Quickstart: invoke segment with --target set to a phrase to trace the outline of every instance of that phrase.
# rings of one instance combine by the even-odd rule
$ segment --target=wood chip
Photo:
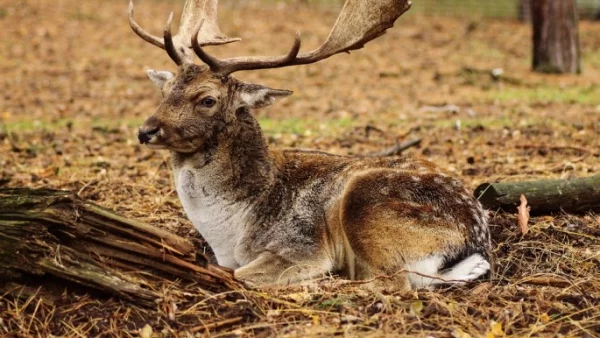
[[[521,204],[517,208],[518,212],[517,216],[519,228],[521,233],[521,235],[525,235],[528,231],[528,223],[530,216],[530,208],[527,204],[527,200],[524,194],[523,196],[523,193],[520,197]]]

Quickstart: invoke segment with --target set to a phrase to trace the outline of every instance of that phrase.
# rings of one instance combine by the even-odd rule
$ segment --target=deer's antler
[[[164,33],[164,38],[162,39],[147,32],[134,20],[134,9],[133,0],[130,0],[129,7],[129,23],[134,32],[144,40],[158,47],[165,49],[176,64],[180,65],[184,62],[193,62],[193,57],[191,40],[194,35],[196,43],[203,46],[210,45],[219,45],[239,41],[239,38],[229,38],[220,32],[217,23],[217,12],[218,0],[187,0],[184,5],[183,12],[181,17],[179,30],[175,36],[171,37],[170,25],[172,18],[172,12],[170,15]],[[202,26],[201,32],[197,35],[196,28]]]
[[[239,57],[220,60],[211,56],[202,50],[198,43],[192,44],[194,50],[200,59],[212,68],[211,70],[224,74],[230,74],[237,71],[272,68],[314,63],[336,54],[362,48],[368,42],[384,34],[388,28],[392,27],[397,18],[409,9],[411,5],[410,0],[347,0],[332,29],[327,39],[318,49],[305,53],[298,53],[301,44],[299,32],[296,35],[296,39],[288,55],[276,57],[271,56],[253,57]],[[200,31],[200,26],[196,31]]]
[[[362,48],[366,43],[384,34],[388,28],[392,27],[397,18],[409,9],[411,5],[410,0],[347,0],[332,29],[326,41],[318,48],[312,51],[304,53],[299,53],[301,44],[300,33],[296,34],[293,46],[288,54],[283,56],[239,57],[224,59],[219,59],[211,56],[203,50],[201,46],[222,44],[240,40],[235,38],[231,39],[224,36],[218,28],[216,20],[218,0],[187,0],[184,6],[179,33],[171,38],[170,25],[172,13],[165,28],[163,41],[159,38],[145,32],[133,19],[133,4],[130,0],[129,18],[132,29],[143,39],[157,46],[167,50],[170,57],[179,65],[185,62],[192,62],[191,50],[215,72],[225,75],[238,71],[273,68],[314,63],[336,54]]]

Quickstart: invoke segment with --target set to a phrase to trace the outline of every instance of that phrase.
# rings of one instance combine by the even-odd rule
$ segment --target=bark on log
[[[195,283],[208,290],[219,291],[241,287],[233,278],[231,270],[213,265],[186,240],[176,235],[144,223],[124,218],[94,204],[81,200],[70,192],[49,190],[13,189],[0,189],[0,281],[29,281],[32,277],[51,276],[106,293],[141,306],[153,306],[160,295],[152,288],[154,282],[168,280],[181,280]]]
[[[520,202],[520,195],[524,194],[533,213],[537,213],[563,210],[570,212],[585,212],[593,210],[600,210],[600,174],[589,177],[566,180],[544,180],[520,182],[494,183],[485,183],[476,188],[475,195],[486,209],[503,209],[509,211],[515,211],[517,206]]]
[[[579,73],[581,70],[580,51],[577,23],[578,24],[576,4],[576,0],[532,0],[532,5],[531,9],[533,29],[533,70],[538,72],[549,73]]]

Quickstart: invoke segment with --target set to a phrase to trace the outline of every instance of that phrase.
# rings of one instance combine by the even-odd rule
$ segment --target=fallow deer
[[[325,43],[313,51],[300,53],[301,38],[298,33],[289,54],[276,57],[242,57],[219,59],[208,54],[203,47],[238,41],[222,35],[217,24],[217,0],[187,0],[184,6],[180,27],[176,37],[171,34],[171,12],[162,39],[147,33],[134,21],[132,1],[129,10],[130,26],[141,38],[165,50],[178,67],[178,73],[149,70],[147,75],[162,91],[163,99],[155,114],[147,119],[139,129],[138,140],[154,149],[171,150],[174,179],[178,195],[188,217],[213,250],[219,264],[234,269],[235,277],[256,285],[297,282],[329,273],[338,273],[350,279],[368,279],[381,275],[385,285],[398,289],[408,289],[444,283],[461,283],[479,278],[490,270],[489,258],[490,240],[486,215],[478,201],[474,199],[458,180],[445,174],[431,162],[401,157],[363,158],[340,156],[313,150],[287,149],[269,149],[251,109],[264,107],[293,92],[241,82],[230,75],[237,71],[273,68],[313,63],[339,53],[361,48],[366,43],[382,35],[411,6],[408,0],[347,0]],[[194,54],[206,65],[194,64]]]

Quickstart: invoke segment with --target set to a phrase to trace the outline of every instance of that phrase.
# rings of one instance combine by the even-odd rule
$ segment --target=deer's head
[[[179,152],[196,152],[219,132],[235,130],[238,123],[237,117],[250,109],[264,107],[273,103],[276,99],[290,95],[292,91],[273,89],[260,85],[243,83],[230,75],[236,71],[274,68],[313,63],[339,53],[361,48],[365,43],[382,35],[400,15],[410,8],[410,0],[347,0],[327,40],[318,49],[305,53],[299,53],[301,44],[300,34],[297,33],[292,47],[287,55],[276,57],[239,57],[220,60],[203,51],[203,46],[224,44],[240,40],[225,37],[219,30],[216,22],[218,0],[187,0],[184,6],[180,27],[176,37],[171,34],[172,12],[169,17],[162,39],[146,32],[133,20],[133,2],[130,0],[129,21],[132,28],[141,38],[154,45],[166,50],[171,59],[178,65],[178,73],[149,70],[147,75],[162,91],[163,99],[155,114],[146,120],[140,128],[138,136],[140,142],[155,148],[164,148]],[[193,62],[195,54],[206,65],[198,65]]]
[[[272,89],[262,86],[244,83],[232,77],[213,72],[208,66],[185,63],[180,66],[177,74],[165,71],[148,70],[148,76],[160,88],[163,95],[163,100],[154,115],[147,119],[140,128],[138,135],[139,141],[153,148],[164,148],[183,153],[196,151],[219,134],[224,132],[233,133],[236,129],[239,113],[246,113],[249,109],[267,106],[278,98],[290,95],[292,91]]]

